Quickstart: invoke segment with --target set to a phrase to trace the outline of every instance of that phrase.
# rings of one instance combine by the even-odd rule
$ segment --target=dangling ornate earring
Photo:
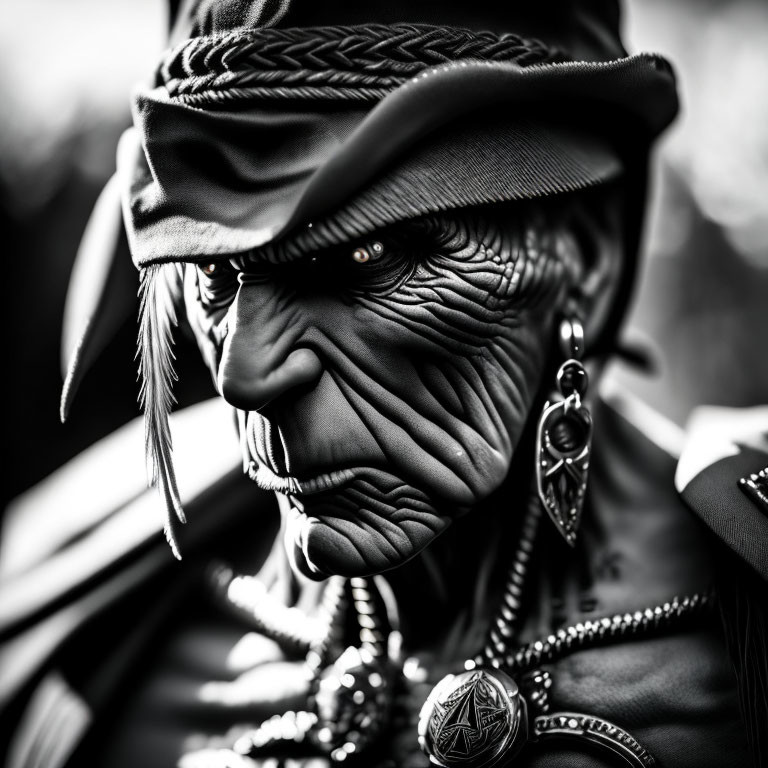
[[[560,338],[566,360],[557,372],[557,385],[561,398],[547,402],[539,420],[536,449],[536,477],[540,500],[560,533],[569,545],[575,545],[585,498],[593,427],[590,413],[582,401],[588,386],[587,372],[580,361],[584,347],[584,332],[580,321],[571,318],[562,320],[560,328]]]

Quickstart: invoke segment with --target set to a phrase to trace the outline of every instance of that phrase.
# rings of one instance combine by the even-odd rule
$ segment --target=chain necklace
[[[550,713],[549,690],[553,683],[551,673],[538,668],[580,650],[679,628],[700,618],[713,606],[710,593],[699,593],[634,612],[580,622],[514,649],[524,591],[542,510],[534,497],[528,505],[497,613],[492,620],[483,650],[464,664],[464,671],[444,678],[435,687],[419,713],[419,744],[436,765],[491,768],[509,763],[527,745],[553,737],[585,740],[611,752],[631,768],[652,768],[657,762],[627,731],[599,717],[573,712]],[[237,764],[237,758],[266,756],[293,748],[329,757],[334,764],[358,757],[382,732],[392,706],[394,684],[400,661],[400,641],[394,600],[385,581],[375,576],[376,596],[368,579],[331,577],[325,587],[317,617],[308,617],[302,610],[282,605],[255,576],[235,576],[230,569],[220,566],[211,571],[211,579],[219,602],[294,655],[303,656],[311,691],[308,710],[275,715],[237,739],[230,763],[224,754],[218,768]],[[349,646],[333,661],[334,650],[343,648],[344,619],[350,607],[354,610],[360,645]],[[389,622],[380,619],[380,605],[384,604]]]
[[[712,593],[704,592],[681,598],[675,597],[671,601],[640,611],[579,623],[560,630],[544,639],[529,643],[505,657],[503,667],[512,673],[522,672],[545,663],[552,663],[570,653],[618,640],[626,641],[636,637],[675,628],[707,612],[711,608]]]
[[[549,694],[553,677],[547,672],[537,668],[542,664],[555,662],[572,652],[679,627],[701,616],[712,605],[711,594],[696,594],[642,610],[578,623],[511,651],[519,622],[522,598],[542,511],[534,495],[530,500],[521,527],[519,542],[509,570],[500,607],[492,622],[483,651],[464,663],[464,672],[448,675],[433,688],[420,713],[418,731],[419,744],[432,763],[449,768],[490,768],[510,764],[526,745],[552,738],[587,741],[611,753],[631,768],[651,768],[657,764],[653,756],[624,729],[599,717],[570,712],[550,713]]]
[[[526,512],[521,528],[520,540],[509,571],[500,607],[491,625],[483,651],[464,664],[466,670],[484,666],[505,670],[512,674],[525,672],[544,663],[552,663],[573,652],[616,641],[625,641],[641,635],[663,632],[704,613],[711,607],[712,595],[706,592],[680,598],[676,596],[667,602],[630,613],[618,614],[593,620],[588,620],[560,629],[546,637],[529,643],[510,653],[509,648],[518,627],[522,596],[541,515],[541,506],[532,499]]]
[[[294,655],[306,654],[314,646],[329,640],[325,638],[332,630],[337,614],[342,606],[343,579],[336,577],[329,579],[325,589],[318,617],[311,617],[298,608],[286,606],[271,594],[260,580],[253,576],[236,576],[228,566],[218,562],[210,567],[208,579],[218,603],[225,606],[231,613],[250,624],[256,631],[274,640],[287,652]]]
[[[518,543],[508,573],[502,599],[496,615],[493,619],[483,651],[464,667],[488,665],[497,669],[501,666],[508,649],[516,634],[519,623],[524,590],[541,518],[542,510],[537,497],[533,494],[529,499],[521,526]]]
[[[400,637],[393,596],[381,593],[389,588],[380,582],[377,596],[373,594],[368,579],[331,577],[324,588],[318,617],[312,619],[299,609],[286,607],[270,595],[263,583],[251,576],[235,576],[229,568],[220,565],[213,568],[210,577],[218,602],[249,622],[264,635],[278,642],[285,651],[305,655],[304,663],[311,690],[308,710],[275,715],[238,738],[232,748],[236,756],[253,757],[282,751],[291,746],[304,745],[338,763],[363,750],[378,736],[386,723],[393,699],[393,673],[399,661]],[[347,648],[332,662],[333,650],[343,646],[344,616],[351,603],[354,610],[360,644]],[[377,602],[384,603],[388,626],[381,620]],[[226,751],[218,755],[221,768],[229,765]]]

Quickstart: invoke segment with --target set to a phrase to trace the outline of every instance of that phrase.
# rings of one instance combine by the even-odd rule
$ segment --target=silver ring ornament
[[[478,668],[445,677],[434,688],[421,709],[418,727],[419,744],[434,766],[445,768],[493,768],[514,765],[515,759],[527,744],[551,739],[585,741],[610,752],[630,768],[652,768],[657,765],[653,756],[626,731],[604,719],[577,713],[563,712],[539,714],[529,723],[529,709],[534,710],[535,706],[529,706],[516,682],[507,674],[497,669]],[[533,705],[536,691],[531,691]],[[542,691],[542,699],[546,702],[546,694]]]

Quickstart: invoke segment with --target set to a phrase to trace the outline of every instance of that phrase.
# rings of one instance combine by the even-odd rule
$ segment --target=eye
[[[397,237],[395,233],[391,232],[384,238],[361,243],[354,247],[342,248],[334,259],[325,262],[334,266],[328,273],[335,287],[370,294],[385,294],[396,289],[413,274],[418,262],[418,254],[411,248],[406,239]]]
[[[365,246],[356,248],[352,253],[352,260],[359,264],[365,264],[378,259],[384,254],[384,247],[381,242],[377,241]]]
[[[234,298],[238,286],[237,271],[225,262],[200,263],[197,267],[199,277],[198,281],[200,300],[204,307],[214,310],[227,307]]]

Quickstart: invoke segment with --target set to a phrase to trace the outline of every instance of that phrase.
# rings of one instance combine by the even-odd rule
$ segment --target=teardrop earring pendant
[[[558,531],[570,546],[575,546],[585,500],[593,429],[591,414],[583,401],[588,388],[588,375],[581,361],[584,345],[584,332],[580,321],[573,319],[563,319],[560,329],[560,337],[566,359],[559,368],[556,379],[559,397],[546,403],[539,420],[536,444],[536,478],[539,498]]]

